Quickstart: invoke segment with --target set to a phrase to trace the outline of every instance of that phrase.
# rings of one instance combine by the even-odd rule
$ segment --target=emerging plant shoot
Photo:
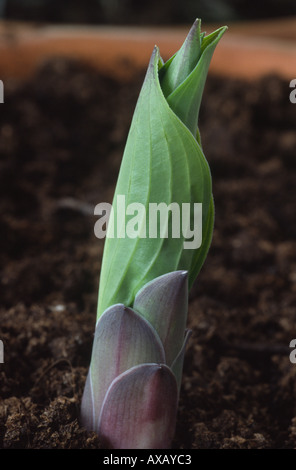
[[[82,422],[87,429],[97,432],[106,447],[118,449],[163,449],[170,448],[174,434],[185,347],[190,334],[186,329],[188,302],[188,293],[205,260],[212,239],[214,212],[210,169],[203,153],[198,127],[198,116],[207,73],[214,50],[226,29],[222,28],[206,36],[200,29],[200,21],[196,20],[180,50],[164,64],[158,49],[154,48],[134,114],[123,157],[113,201],[114,216],[109,222],[103,257],[100,280],[97,319],[90,366],[83,395],[81,412]],[[183,222],[187,220],[187,232],[181,229],[175,237],[172,210],[169,213],[166,224],[156,236],[149,237],[149,204],[183,207],[190,207],[189,211],[182,211]],[[138,235],[134,237],[124,236],[126,219],[116,214],[117,200],[123,197],[127,208],[136,203],[147,208],[137,216]],[[202,242],[198,249],[185,244],[193,233],[195,203],[202,206]],[[108,231],[118,235],[108,238]]]

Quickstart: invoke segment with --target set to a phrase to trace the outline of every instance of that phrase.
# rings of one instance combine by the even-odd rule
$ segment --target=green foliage
[[[188,271],[190,289],[206,258],[212,236],[214,216],[211,175],[209,167],[202,150],[198,129],[198,117],[201,100],[210,61],[215,48],[226,28],[221,28],[206,37],[200,30],[200,21],[196,20],[181,48],[165,65],[156,46],[153,52],[135,110],[123,157],[113,201],[114,217],[114,227],[111,221],[107,230],[121,234],[114,238],[106,238],[100,279],[98,310],[98,317],[109,307],[118,302],[130,307],[138,290],[148,282],[166,273],[178,270]],[[117,196],[125,196],[126,206],[135,202],[143,204],[146,209],[146,219],[149,212],[148,207],[150,203],[164,203],[168,206],[173,202],[180,206],[184,203],[202,203],[203,240],[200,249],[184,249],[184,236],[163,238],[136,237],[132,238],[124,237],[125,221],[116,214]],[[141,220],[140,224],[149,226],[149,219]]]

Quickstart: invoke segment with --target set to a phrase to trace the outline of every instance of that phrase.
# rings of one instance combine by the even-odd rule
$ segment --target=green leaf
[[[191,28],[183,44],[178,52],[160,68],[159,74],[161,85],[164,95],[166,98],[189,76],[196,66],[201,54],[201,49],[202,39],[200,30],[201,24],[200,20],[198,18]]]
[[[154,49],[136,107],[126,145],[119,174],[113,202],[114,218],[110,220],[104,250],[99,287],[98,318],[109,306],[120,303],[131,307],[136,294],[143,285],[159,276],[177,270],[188,270],[190,288],[204,261],[211,241],[214,218],[211,177],[209,167],[196,136],[198,132],[197,128],[198,112],[207,71],[214,48],[225,30],[221,29],[207,37],[200,33],[200,23],[196,22],[184,47],[168,63],[163,65],[158,48]],[[203,244],[197,249],[184,249],[185,238],[181,230],[180,237],[173,238],[171,229],[172,215],[168,218],[168,238],[162,238],[159,233],[156,238],[149,237],[149,203],[169,205],[176,202],[181,209],[183,203],[202,203]],[[125,233],[127,223],[133,221],[121,210],[117,209],[117,201],[124,196],[125,208],[131,203],[141,203],[146,211],[138,215],[137,220],[138,228],[142,228],[142,235],[130,239]],[[187,68],[183,66],[186,54],[190,63]],[[114,238],[108,237],[112,233],[116,234]],[[163,89],[169,94],[166,99]]]
[[[196,137],[198,130],[198,117],[203,93],[210,62],[216,46],[227,28],[223,27],[207,36],[201,35],[200,30],[200,20],[196,20],[191,29],[183,45],[176,55],[160,69],[160,75],[161,85],[169,105]]]

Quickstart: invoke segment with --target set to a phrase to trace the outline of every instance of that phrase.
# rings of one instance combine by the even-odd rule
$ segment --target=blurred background
[[[296,0],[263,0],[259,1],[239,0],[148,0],[62,0],[5,0],[0,0],[0,17],[11,20],[41,21],[59,23],[113,24],[131,24],[151,25],[191,23],[193,17],[202,17],[204,22],[231,21],[272,18],[296,15]]]
[[[51,56],[59,56],[83,59],[96,67],[112,73],[120,73],[123,77],[130,74],[131,66],[144,68],[155,44],[159,46],[164,60],[168,59],[180,46],[187,31],[195,18],[201,18],[203,30],[209,33],[219,25],[227,24],[229,29],[216,53],[211,68],[217,73],[229,76],[255,78],[271,73],[279,73],[290,80],[294,78],[296,57],[296,0],[262,0],[258,2],[246,0],[151,0],[62,0],[0,0],[0,75],[2,80],[13,77],[18,78],[28,76],[37,65]]]

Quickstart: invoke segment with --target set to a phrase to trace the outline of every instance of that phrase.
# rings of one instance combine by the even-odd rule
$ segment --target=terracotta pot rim
[[[79,59],[109,74],[116,75],[122,79],[127,78],[137,69],[142,69],[146,67],[154,45],[158,45],[163,58],[167,59],[180,47],[188,31],[188,26],[166,27],[155,27],[97,26],[37,25],[1,22],[0,27],[0,79],[13,78],[23,79],[29,76],[41,62],[57,56]],[[279,22],[251,23],[233,24],[232,23],[216,49],[209,72],[224,76],[246,79],[255,79],[267,74],[277,74],[289,80],[295,79],[296,47],[296,18],[290,18]],[[203,25],[203,31],[211,32],[217,25]]]

